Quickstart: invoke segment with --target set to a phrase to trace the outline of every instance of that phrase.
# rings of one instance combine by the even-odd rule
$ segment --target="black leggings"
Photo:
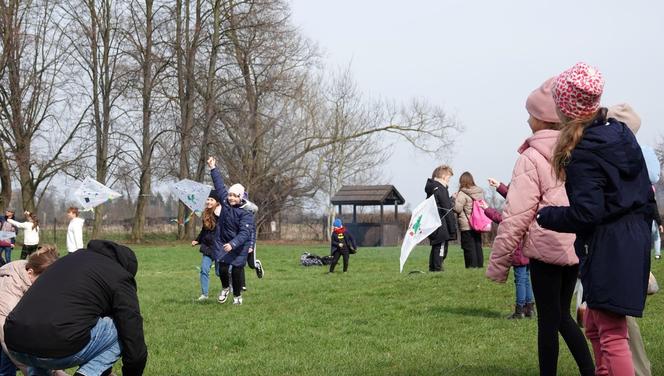
[[[342,252],[340,251],[335,251],[333,255],[333,259],[329,270],[330,272],[334,272],[334,269],[337,264],[340,257],[341,256],[343,256],[343,272],[346,272],[348,268],[349,258],[349,252],[347,251]]]
[[[531,281],[538,314],[538,351],[540,376],[557,375],[557,366],[559,350],[559,344],[558,331],[561,334],[577,364],[581,375],[594,375],[594,364],[585,338],[579,327],[570,314],[571,299],[578,274],[578,265],[568,266],[563,266],[548,264],[531,258],[530,263]]]
[[[463,250],[465,266],[467,268],[483,268],[483,259],[482,240],[481,233],[473,230],[469,230],[467,231],[461,231],[461,246]]]
[[[237,297],[237,296],[241,296],[242,288],[242,278],[244,267],[240,267],[232,266],[230,273],[229,272],[229,268],[231,265],[224,263],[220,263],[220,277],[223,289],[229,288],[230,284],[230,279],[232,279],[233,295]]]
[[[27,259],[28,256],[33,253],[38,249],[38,245],[26,245],[24,244],[22,248],[21,255],[21,259],[23,260]]]

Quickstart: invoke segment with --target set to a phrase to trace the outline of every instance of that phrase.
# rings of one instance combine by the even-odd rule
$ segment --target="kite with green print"
[[[206,201],[213,187],[188,179],[184,179],[172,185],[172,190],[176,197],[181,201],[194,213],[200,217],[205,207]]]

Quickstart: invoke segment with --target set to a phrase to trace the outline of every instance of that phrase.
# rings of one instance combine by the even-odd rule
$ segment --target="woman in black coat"
[[[457,228],[454,214],[447,215],[452,209],[452,205],[447,187],[449,180],[453,175],[452,168],[446,165],[442,165],[434,169],[431,178],[427,179],[425,187],[425,192],[428,198],[432,195],[434,195],[442,225],[428,237],[431,245],[431,251],[429,261],[429,272],[438,272],[443,271],[443,264],[448,252],[448,241],[456,238]]]

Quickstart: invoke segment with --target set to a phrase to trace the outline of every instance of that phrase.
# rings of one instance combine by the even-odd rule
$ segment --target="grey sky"
[[[455,171],[451,188],[456,190],[459,174],[470,170],[479,185],[486,187],[486,178],[494,177],[508,183],[516,156],[516,149],[530,133],[524,106],[527,95],[545,80],[581,60],[596,66],[603,72],[606,81],[603,104],[630,103],[642,118],[643,124],[638,136],[640,142],[653,145],[664,133],[664,108],[661,91],[664,84],[664,49],[661,44],[664,33],[664,3],[652,1],[545,1],[529,0],[507,1],[381,0],[292,0],[293,21],[306,36],[317,42],[325,53],[326,62],[332,66],[345,66],[352,61],[352,71],[361,89],[369,95],[401,100],[418,97],[443,106],[460,120],[466,129],[457,142],[451,163]],[[385,181],[395,185],[412,207],[424,198],[424,183],[434,167],[442,161],[416,152],[405,143],[400,143],[384,169]]]

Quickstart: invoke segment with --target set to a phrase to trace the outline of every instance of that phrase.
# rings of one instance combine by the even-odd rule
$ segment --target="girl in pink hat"
[[[553,168],[557,178],[564,181],[570,205],[544,207],[538,212],[537,221],[544,228],[560,232],[577,234],[576,247],[581,262],[580,275],[583,286],[583,294],[588,307],[584,320],[586,335],[592,343],[597,367],[595,375],[631,376],[635,374],[627,339],[626,315],[641,317],[644,306],[650,266],[650,225],[653,219],[650,208],[654,197],[643,156],[634,135],[623,123],[607,116],[607,109],[599,107],[604,81],[599,70],[584,63],[579,63],[556,77],[553,94],[559,116],[564,124],[553,157]]]
[[[554,81],[552,77],[530,94],[526,102],[526,108],[529,114],[528,123],[533,133],[518,150],[520,155],[515,165],[503,212],[503,220],[498,228],[498,233],[494,242],[486,274],[489,279],[501,283],[505,282],[517,248],[521,245],[523,254],[530,259],[530,274],[538,317],[538,354],[540,375],[556,375],[559,350],[559,332],[565,341],[577,364],[581,375],[594,375],[594,364],[584,336],[570,314],[571,299],[578,274],[579,262],[574,249],[575,236],[544,229],[535,222],[535,215],[540,207],[552,205],[568,205],[568,200],[563,183],[554,176],[551,163],[561,126],[551,92]]]

